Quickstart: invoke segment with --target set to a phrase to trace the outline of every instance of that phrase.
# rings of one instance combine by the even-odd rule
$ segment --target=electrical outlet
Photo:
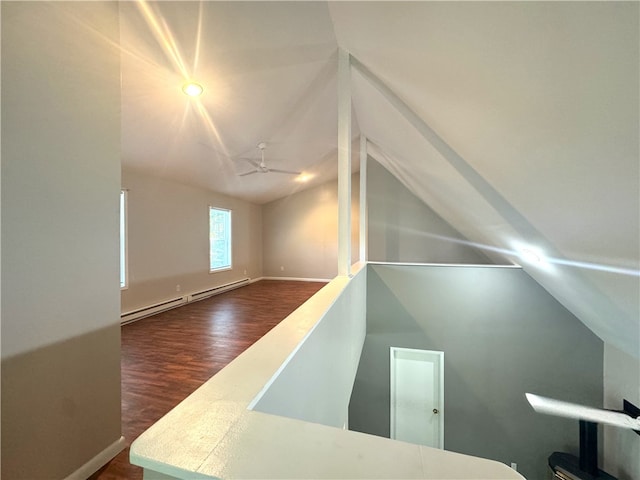
[[[511,468],[516,471],[517,471],[517,463],[515,462],[511,462]]]
[[[181,291],[181,287],[178,283],[176,286],[176,292],[180,292]]]
[[[280,270],[283,271],[284,271],[284,266],[280,266]]]
[[[246,277],[247,273],[247,271],[245,268],[244,270],[244,274]]]

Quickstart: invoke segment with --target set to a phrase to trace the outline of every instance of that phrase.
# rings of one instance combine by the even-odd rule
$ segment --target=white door
[[[444,448],[444,356],[443,352],[390,347],[390,438],[437,448]]]

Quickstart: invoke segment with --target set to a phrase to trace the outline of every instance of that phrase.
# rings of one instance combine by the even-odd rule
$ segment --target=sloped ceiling
[[[288,195],[304,186],[295,182],[295,176],[275,173],[238,176],[254,169],[250,163],[242,159],[260,160],[257,144],[266,142],[265,159],[270,168],[298,171],[314,175],[312,186],[337,177],[337,81],[337,45],[326,3],[311,2],[206,2],[121,2],[122,92],[122,137],[124,166],[208,188],[257,203],[263,203]],[[204,94],[195,100],[185,96],[180,88],[188,78],[204,85]]]
[[[603,339],[640,359],[640,285],[639,50],[638,3],[632,2],[238,2],[164,2],[143,4],[122,3],[123,164],[264,204],[303,187],[287,175],[263,174],[237,177],[249,165],[238,157],[258,156],[256,143],[266,141],[269,166],[316,173],[311,185],[336,177],[337,117],[336,50],[340,46],[355,58],[352,73],[354,136],[362,132],[369,141],[369,153],[450,224],[497,261],[515,261]],[[205,85],[205,93],[199,101],[187,100],[178,89],[185,77],[197,78]],[[517,257],[522,248],[539,249],[548,260],[540,264],[528,264]]]

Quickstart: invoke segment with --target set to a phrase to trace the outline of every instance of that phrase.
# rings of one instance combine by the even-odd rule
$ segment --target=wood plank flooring
[[[129,463],[129,446],[133,440],[207,380],[270,330],[322,287],[325,283],[263,280],[238,289],[153,316],[122,327],[121,369],[122,373],[122,430],[128,447],[89,479],[91,480],[142,480],[142,469]]]

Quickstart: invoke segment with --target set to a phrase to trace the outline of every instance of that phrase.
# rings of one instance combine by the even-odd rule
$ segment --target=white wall
[[[348,406],[366,332],[366,301],[367,269],[362,267],[352,278],[339,296],[281,368],[253,408],[255,410],[340,428],[348,425]]]
[[[128,248],[129,288],[122,291],[122,311],[124,312],[189,293],[224,284],[243,278],[257,278],[262,276],[262,230],[261,207],[248,202],[207,190],[144,174],[128,169],[122,169],[122,187],[128,190]],[[232,270],[209,273],[209,205],[232,210]]]
[[[629,355],[606,343],[604,349],[604,407],[609,409],[618,410],[622,409],[622,402],[624,398],[640,408],[640,360]],[[640,478],[640,437],[632,431],[606,426],[604,426],[604,470],[620,480],[634,480]]]
[[[263,205],[263,221],[264,275],[272,277],[285,277],[330,279],[337,275],[338,211],[337,179],[318,186]],[[358,259],[359,185],[359,175],[352,175],[352,207],[351,211],[352,239],[352,263]]]
[[[120,52],[116,47],[119,35],[117,2],[2,2],[2,370],[2,477],[15,479],[64,478],[120,441],[120,351],[118,255],[118,204],[120,183]]]

